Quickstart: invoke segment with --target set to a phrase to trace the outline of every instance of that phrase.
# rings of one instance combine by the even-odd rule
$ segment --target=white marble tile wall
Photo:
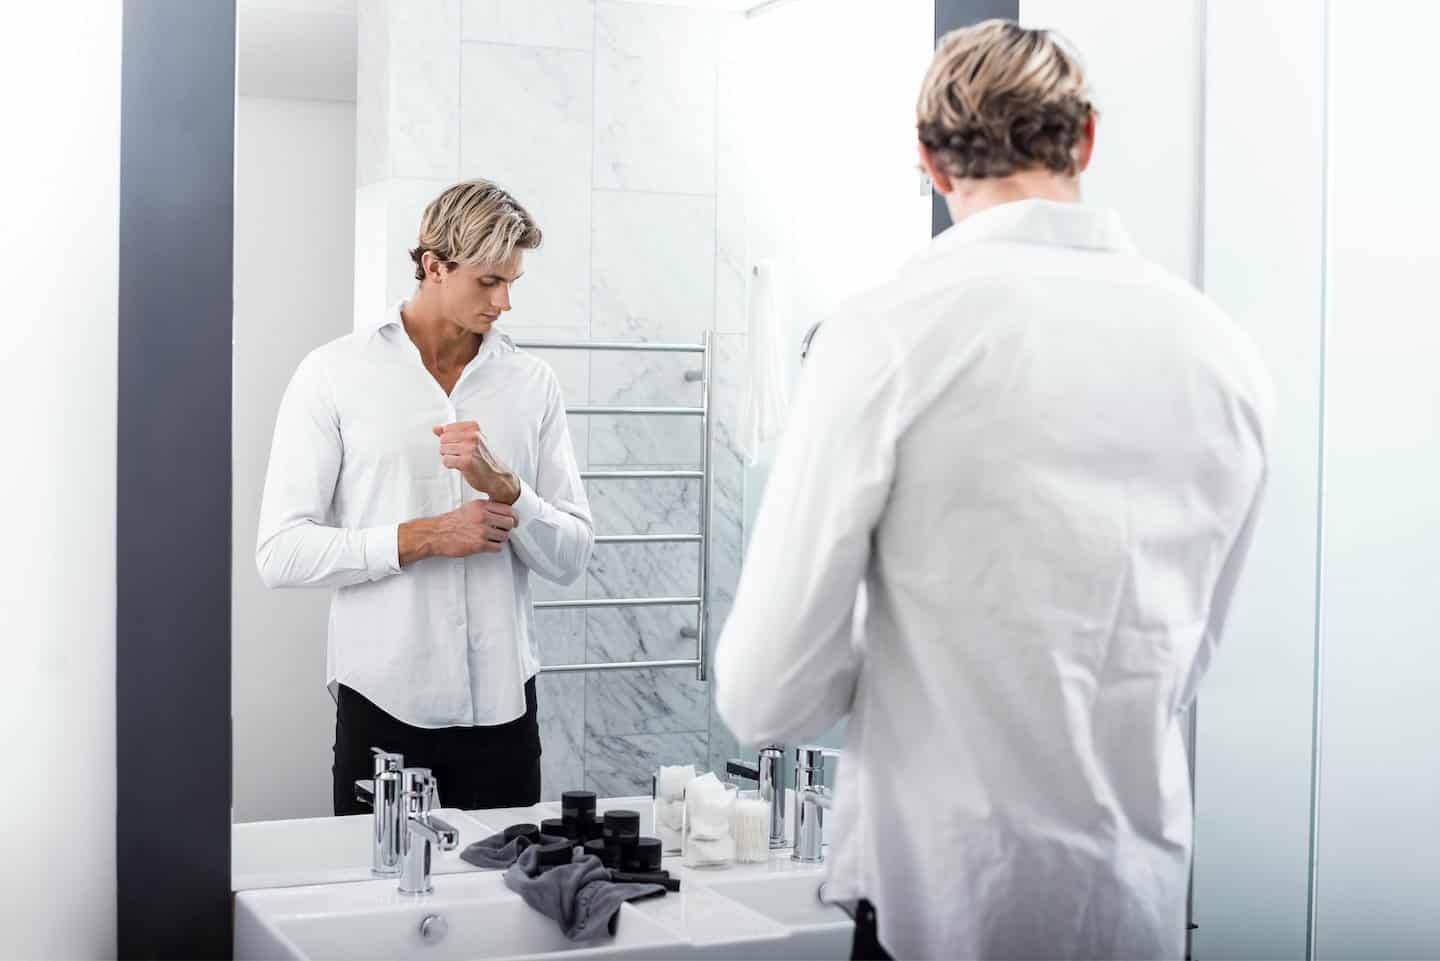
[[[594,241],[592,293],[592,335],[600,339],[698,343],[703,331],[714,326],[715,210],[714,197],[599,191],[594,194]],[[699,433],[692,422],[682,418],[597,417],[592,437],[594,462],[630,466],[679,466],[699,463]],[[696,366],[696,355],[637,353],[616,356],[596,365],[591,397],[596,404],[698,404],[699,387],[682,379],[685,368]]]
[[[356,165],[356,188],[380,183],[389,176],[389,142],[387,124],[389,113],[389,9],[375,0],[364,0],[357,6]]]
[[[743,113],[751,68],[747,65],[737,17],[721,35],[718,63],[717,112],[715,330],[727,332],[745,332],[748,326],[747,299],[749,262],[746,255],[745,198],[744,184],[746,179]]]
[[[596,115],[595,183],[598,189],[702,194],[713,197],[715,189],[716,85],[717,38],[727,14],[700,10],[604,0],[596,4],[595,47]]]
[[[595,13],[593,0],[463,0],[464,38],[466,42],[485,42],[537,47],[589,50],[593,47]]]
[[[709,638],[717,639],[739,578],[742,465],[734,446],[743,378],[746,281],[742,154],[733,94],[719,89],[721,72],[742,73],[734,42],[739,14],[606,0],[361,0],[357,168],[357,320],[414,289],[408,257],[423,206],[453,180],[481,176],[505,184],[534,214],[546,236],[542,248],[530,254],[502,329],[518,340],[614,340],[699,342],[705,330],[718,331],[711,394],[713,422]],[[710,687],[687,668],[542,675],[539,685],[545,799],[578,785],[616,796],[648,792],[650,774],[660,763],[718,764],[735,752],[734,740],[714,716]],[[534,624],[545,663],[678,659],[694,656],[696,611],[690,607],[536,611]],[[696,355],[547,351],[540,354],[556,370],[568,405],[699,405],[700,388],[684,374],[700,365]],[[576,415],[568,421],[581,468],[699,467],[702,435],[698,418]],[[599,545],[585,577],[566,588],[531,579],[536,600],[694,594],[701,559],[697,545]],[[598,533],[695,532],[701,527],[698,481],[594,481],[587,484]]]
[[[541,248],[526,255],[526,272],[515,293],[509,322],[531,326],[590,326],[591,192],[589,183],[593,112],[592,57],[588,51],[467,42],[462,47],[460,144],[462,176],[492,179],[509,189],[530,211],[544,234]]]
[[[388,171],[390,177],[455,180],[459,175],[459,126],[455,120],[460,116],[460,0],[407,0],[403,3],[385,3],[389,15],[388,62]]]

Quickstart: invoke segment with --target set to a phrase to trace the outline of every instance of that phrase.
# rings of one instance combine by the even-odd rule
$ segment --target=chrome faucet
[[[435,779],[428,768],[406,767],[401,772],[401,793],[402,825],[399,836],[401,865],[399,885],[399,893],[416,895],[432,893],[431,858],[432,845],[443,851],[453,850],[458,846],[459,836],[456,829],[431,813],[436,795]]]
[[[379,877],[394,877],[400,874],[400,832],[402,827],[401,788],[400,780],[404,762],[403,756],[372,747],[374,758],[374,773],[372,779],[359,779],[355,781],[355,795],[357,800],[370,806],[373,812],[372,851],[372,873]]]
[[[823,843],[823,812],[833,806],[833,791],[823,784],[827,758],[840,758],[840,751],[810,745],[796,748],[795,778],[794,787],[796,802],[795,841],[792,860],[808,863],[824,862]]]
[[[784,747],[779,745],[772,745],[760,749],[755,765],[736,759],[727,760],[726,768],[727,774],[756,782],[761,799],[770,805],[769,848],[774,849],[786,847],[787,842],[785,826],[786,794],[783,771],[784,757]]]

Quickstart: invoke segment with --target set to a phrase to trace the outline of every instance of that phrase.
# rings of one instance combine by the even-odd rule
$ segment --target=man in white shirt
[[[269,587],[334,587],[327,647],[327,682],[338,703],[333,770],[335,814],[361,813],[352,782],[372,775],[371,746],[405,754],[407,764],[432,768],[445,805],[467,808],[533,805],[541,795],[535,678],[539,665],[529,585],[529,573],[570,584],[584,572],[594,540],[588,503],[575,460],[559,384],[551,369],[494,329],[522,272],[524,251],[539,246],[541,232],[528,212],[506,191],[484,180],[455,184],[426,207],[415,250],[417,291],[376,325],[319,347],[301,362],[280,405],[266,481],[256,552],[261,577]]]
[[[1078,180],[1094,150],[1095,120],[1079,59],[1053,35],[996,20],[949,34],[940,44],[917,105],[922,160],[956,221],[884,286],[854,300],[824,323],[811,350],[753,534],[736,601],[715,655],[718,710],[742,741],[760,744],[814,737],[848,715],[830,859],[832,895],[859,901],[855,956],[921,958],[1180,958],[1183,948],[1192,816],[1181,720],[1214,653],[1261,499],[1273,390],[1250,339],[1205,298],[1135,252],[1114,214],[1080,203]]]

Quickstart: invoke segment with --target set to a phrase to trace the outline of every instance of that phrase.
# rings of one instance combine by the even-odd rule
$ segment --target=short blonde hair
[[[428,204],[422,217],[417,247],[409,252],[416,266],[415,275],[418,282],[424,280],[423,255],[428,252],[449,266],[498,264],[508,259],[516,249],[534,249],[541,245],[542,233],[529,212],[509,192],[492,182],[480,178],[452,185]]]
[[[938,167],[956,178],[999,178],[1024,170],[1042,169],[1073,176],[1078,170],[1077,149],[1093,109],[1082,64],[1076,51],[1051,31],[1024,28],[1008,20],[991,20],[950,32],[941,39],[917,102],[917,128],[920,141],[929,149]]]

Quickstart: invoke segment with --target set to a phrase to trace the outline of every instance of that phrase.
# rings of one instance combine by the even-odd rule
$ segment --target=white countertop
[[[502,872],[478,870],[457,857],[465,846],[515,823],[536,823],[560,815],[558,801],[520,808],[436,812],[462,833],[455,852],[436,852],[433,864],[434,894],[419,896],[399,895],[394,878],[374,879],[369,872],[371,815],[235,824],[233,858],[236,895],[236,958],[393,957],[487,959],[538,958],[561,952],[567,957],[807,958],[845,955],[853,927],[844,911],[820,902],[825,866],[793,862],[788,849],[774,851],[766,862],[697,869],[684,867],[679,856],[665,857],[664,868],[681,881],[681,891],[624,905],[618,936],[589,943],[566,942],[552,922],[532,910],[504,885]],[[654,834],[650,797],[601,799],[596,813],[626,808],[640,813],[642,835]],[[451,926],[446,944],[425,943],[416,932],[422,918],[443,915]]]

